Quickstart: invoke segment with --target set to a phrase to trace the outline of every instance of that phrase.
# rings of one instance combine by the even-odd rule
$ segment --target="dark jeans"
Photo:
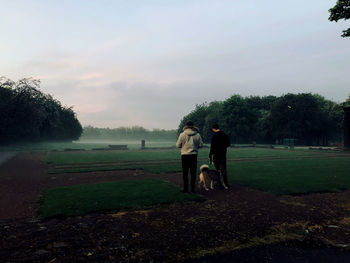
[[[224,183],[228,186],[227,172],[226,161],[226,156],[217,156],[216,158],[215,154],[213,160],[216,170],[218,170],[223,178]]]
[[[182,162],[183,179],[183,183],[184,191],[188,191],[188,172],[190,169],[191,179],[191,191],[194,191],[195,189],[196,178],[197,162],[197,154],[190,154],[188,155],[183,155],[181,156]]]

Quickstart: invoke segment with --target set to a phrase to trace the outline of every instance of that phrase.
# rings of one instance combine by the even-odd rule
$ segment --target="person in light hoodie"
[[[183,177],[183,192],[188,192],[188,171],[190,171],[191,177],[190,184],[191,188],[191,192],[195,193],[196,178],[197,166],[197,157],[199,148],[203,148],[203,142],[198,129],[190,120],[183,128],[183,132],[179,136],[177,141],[176,146],[181,149],[181,154]]]

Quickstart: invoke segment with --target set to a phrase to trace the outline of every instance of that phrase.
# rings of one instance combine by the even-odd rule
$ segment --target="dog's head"
[[[209,166],[205,164],[204,164],[200,166],[200,171],[203,172],[203,171],[206,172],[209,170]]]

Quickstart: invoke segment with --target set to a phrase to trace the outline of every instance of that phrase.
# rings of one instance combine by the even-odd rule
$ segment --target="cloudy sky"
[[[0,32],[0,75],[16,81],[27,76],[42,80],[41,89],[66,105],[73,106],[82,124],[112,128],[139,125],[149,129],[158,128],[171,129],[177,127],[182,117],[190,112],[196,104],[225,99],[234,94],[246,95],[277,95],[305,92],[317,93],[337,102],[343,102],[350,94],[350,38],[340,38],[341,31],[350,26],[348,21],[328,22],[328,9],[335,5],[336,0],[273,0],[257,1],[235,0],[94,0],[43,0],[1,1]]]

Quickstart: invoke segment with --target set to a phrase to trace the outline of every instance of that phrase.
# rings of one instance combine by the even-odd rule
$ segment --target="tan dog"
[[[206,191],[210,191],[209,190],[207,186],[207,181],[210,180],[210,188],[213,189],[214,189],[214,181],[218,182],[220,181],[222,186],[226,189],[228,189],[228,188],[225,184],[221,175],[219,171],[211,169],[209,169],[209,166],[205,164],[201,166],[200,167],[199,184],[198,186],[200,190],[201,185],[202,183],[204,188]]]

